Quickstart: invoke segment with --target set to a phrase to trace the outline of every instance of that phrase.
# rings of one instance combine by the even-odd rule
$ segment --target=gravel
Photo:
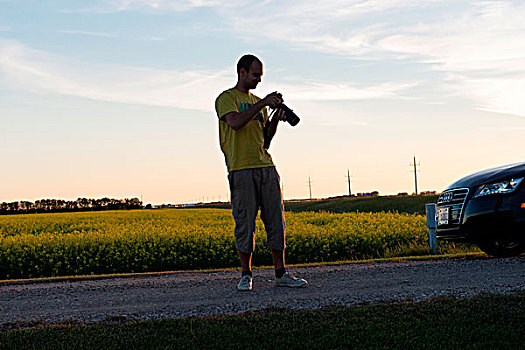
[[[308,280],[309,286],[296,289],[274,287],[275,277],[272,269],[254,269],[253,292],[240,292],[235,289],[240,277],[240,272],[208,272],[176,273],[104,279],[62,281],[31,283],[5,283],[0,286],[0,330],[22,325],[74,322],[92,323],[119,320],[142,320],[232,314],[269,308],[312,309],[335,305],[350,306],[391,301],[418,301],[443,296],[466,298],[485,293],[504,294],[516,294],[525,292],[525,257],[504,259],[444,260],[356,264],[318,267],[300,267],[289,269],[293,274]]]

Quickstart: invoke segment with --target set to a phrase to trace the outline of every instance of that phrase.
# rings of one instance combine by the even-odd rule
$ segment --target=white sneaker
[[[237,288],[240,291],[248,291],[252,290],[252,277],[248,276],[250,275],[245,275],[243,276],[242,276]]]
[[[297,278],[290,274],[286,272],[281,278],[276,278],[276,285],[279,286],[288,287],[292,287],[292,288],[305,286],[305,285],[309,283],[304,279]]]

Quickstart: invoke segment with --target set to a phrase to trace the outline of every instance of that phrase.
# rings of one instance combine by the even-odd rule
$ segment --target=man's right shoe
[[[242,276],[237,288],[240,291],[248,291],[252,290],[252,277],[248,275],[243,275],[245,276]]]
[[[301,287],[306,285],[309,283],[305,280],[300,278],[293,277],[295,276],[288,274],[287,272],[280,278],[276,278],[276,285],[281,287],[293,287],[291,288]]]

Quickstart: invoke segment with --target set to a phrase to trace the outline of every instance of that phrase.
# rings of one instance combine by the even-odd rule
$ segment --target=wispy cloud
[[[401,82],[382,83],[370,86],[364,86],[356,84],[332,82],[302,82],[304,83],[294,85],[280,84],[284,91],[290,91],[286,95],[291,98],[298,100],[317,101],[350,100],[393,99],[405,98],[400,95],[404,90],[417,86],[417,83]]]
[[[231,79],[227,79],[225,72],[199,71],[171,71],[109,65],[97,65],[74,61],[58,56],[32,49],[13,41],[0,41],[0,72],[7,84],[18,89],[40,93],[54,93],[81,97],[97,100],[124,103],[174,107],[197,110],[211,110],[215,93],[231,85]],[[202,89],[203,85],[209,89]]]
[[[32,49],[15,41],[0,41],[0,74],[9,85],[15,88],[40,93],[55,93],[82,97],[97,100],[124,103],[174,107],[194,110],[209,111],[213,110],[213,102],[218,92],[234,85],[236,77],[232,75],[231,68],[217,71],[203,70],[181,71],[94,64],[74,61],[63,57]],[[373,86],[359,86],[348,83],[316,82],[308,82],[301,84],[279,84],[283,89],[293,92],[287,95],[295,100],[321,101],[326,100],[352,100],[386,98],[397,98],[396,93],[414,85],[405,83],[380,84]]]
[[[112,34],[100,32],[83,31],[79,30],[62,30],[57,32],[64,34],[79,35],[94,36],[101,37],[114,38],[117,36]]]
[[[94,6],[67,10],[63,12],[74,13],[78,12],[97,13],[110,13],[126,11],[160,11],[164,12],[169,11],[174,11],[178,12],[201,8],[212,7],[228,7],[233,6],[241,0],[233,0],[226,3],[219,0],[158,0],[107,0],[102,3],[104,4]]]
[[[220,6],[224,5],[224,1],[214,0],[179,0],[175,1],[169,0],[113,0],[112,3],[118,6],[119,10],[124,10],[140,8],[166,9],[168,10],[183,11],[188,10],[193,8],[206,7]]]
[[[242,40],[255,40],[266,39],[295,48],[338,55],[360,60],[380,62],[389,59],[425,63],[435,73],[424,85],[470,100],[478,109],[525,116],[525,104],[518,92],[525,88],[525,20],[525,6],[518,1],[477,1],[459,4],[452,0],[379,0],[323,1],[305,0],[249,2],[233,1],[224,6],[220,1],[210,0],[169,1],[165,0],[115,0],[104,3],[113,11],[140,11],[144,9],[163,11],[183,11],[205,7],[214,8],[223,25],[237,37],[242,33]],[[209,102],[218,90],[233,85],[235,77],[225,72],[159,70],[128,67],[91,66],[69,62],[58,64],[63,58],[54,59],[44,53],[31,53],[29,48],[20,46],[18,52],[11,49],[1,53],[4,76],[12,83],[30,88],[114,101],[176,106],[193,109],[210,109]],[[350,82],[306,81],[291,85],[284,81],[279,85],[291,92],[287,96],[303,100],[352,100],[382,98],[399,98],[403,91],[418,84],[407,77],[405,81],[375,84],[367,86]],[[77,31],[63,31],[68,34],[110,36],[104,33]],[[195,93],[203,86],[208,93]],[[138,91],[147,86],[148,92]],[[160,36],[149,40],[163,40]],[[200,82],[201,86],[192,83]]]
[[[479,109],[493,112],[525,116],[525,100],[523,97],[523,91],[525,91],[525,72],[519,74],[494,77],[489,76],[485,77],[479,76],[454,75],[454,74],[449,75],[449,90],[460,96],[465,96],[473,100],[478,102]]]
[[[264,18],[250,15],[248,7],[222,10],[237,31],[241,30],[246,37],[265,37],[287,43],[292,47],[345,56],[355,59],[380,61],[387,59],[411,60],[429,64],[433,71],[443,72],[441,81],[434,81],[433,85],[440,85],[450,92],[472,100],[479,109],[515,114],[525,116],[524,100],[515,92],[522,88],[525,75],[525,21],[525,5],[518,1],[477,1],[465,3],[444,0],[426,1],[397,0],[391,1],[376,0],[344,2],[330,0],[322,2],[308,1],[267,2],[261,5],[256,13],[268,13]]]
[[[378,50],[402,53],[432,63],[433,70],[445,72],[443,86],[456,95],[463,96],[475,101],[479,109],[525,116],[525,102],[518,92],[525,88],[525,23],[519,19],[525,17],[525,6],[510,2],[494,1],[494,2],[475,2],[471,11],[446,22],[435,22],[413,28],[402,34],[389,36],[379,40],[377,46]]]

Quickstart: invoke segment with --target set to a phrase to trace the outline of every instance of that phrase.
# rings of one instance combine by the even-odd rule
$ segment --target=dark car
[[[452,240],[475,243],[487,254],[499,257],[515,256],[525,252],[525,162],[521,162],[489,169],[464,177],[447,187],[439,197],[436,210],[436,239]]]

